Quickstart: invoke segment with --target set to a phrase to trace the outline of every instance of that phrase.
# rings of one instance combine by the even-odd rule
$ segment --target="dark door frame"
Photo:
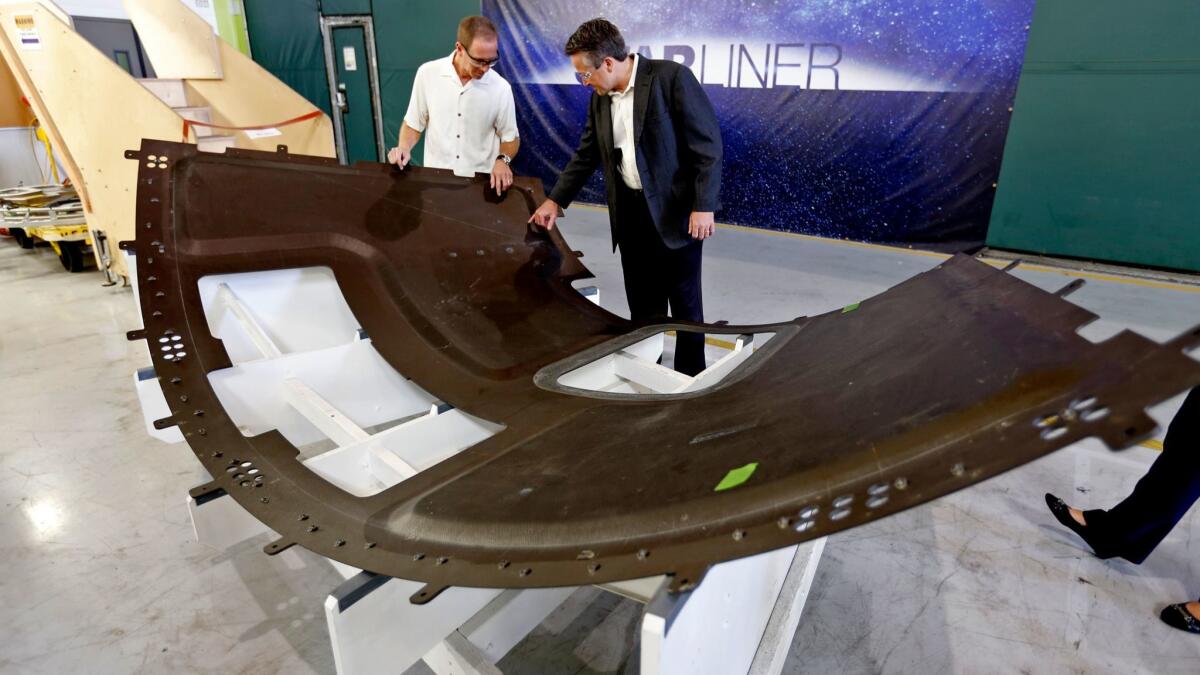
[[[385,152],[380,91],[379,87],[376,49],[372,17],[368,15],[321,17],[321,30],[325,56],[325,60],[338,161],[344,164],[348,163],[344,125],[341,112],[337,103],[337,69],[332,37],[333,29],[342,27],[360,26],[364,29],[365,37],[368,75],[374,120],[378,160],[383,161],[385,157]]]

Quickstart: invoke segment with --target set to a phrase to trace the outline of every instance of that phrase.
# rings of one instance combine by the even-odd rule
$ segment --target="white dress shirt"
[[[642,190],[642,184],[637,167],[634,128],[634,88],[640,56],[634,53],[632,70],[627,86],[621,91],[610,91],[614,147],[621,150],[621,160],[617,168],[626,187],[636,190]]]
[[[519,137],[511,85],[492,69],[478,80],[472,79],[463,85],[453,65],[451,56],[421,64],[416,74],[409,105],[404,121],[411,129],[424,134],[424,166],[451,169],[458,175],[471,175],[491,172],[502,142],[509,142]]]

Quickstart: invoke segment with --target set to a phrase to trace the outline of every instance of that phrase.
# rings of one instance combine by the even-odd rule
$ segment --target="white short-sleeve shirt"
[[[501,144],[518,138],[512,87],[503,77],[491,70],[478,80],[473,79],[463,86],[454,68],[451,56],[421,64],[416,74],[411,98],[404,120],[407,125],[425,136],[424,164],[429,167],[451,169],[462,175],[491,172]]]

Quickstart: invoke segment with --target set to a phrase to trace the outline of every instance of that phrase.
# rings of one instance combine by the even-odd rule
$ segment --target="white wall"
[[[36,147],[30,145],[31,127],[8,127],[0,129],[0,189],[25,185],[34,185],[52,182],[43,145],[38,141]],[[59,171],[60,181],[67,177],[60,164]]]
[[[68,14],[74,17],[78,16],[89,17],[121,19],[128,19],[128,15],[122,5],[121,0],[52,0]],[[214,0],[178,0],[207,21],[216,33],[217,27]]]
[[[128,19],[128,15],[125,11],[120,0],[54,0],[66,13],[72,16],[79,16],[103,18]]]

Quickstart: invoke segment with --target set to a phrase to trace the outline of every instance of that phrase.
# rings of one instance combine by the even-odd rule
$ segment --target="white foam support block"
[[[408,599],[422,587],[422,583],[392,578],[382,578],[365,573],[350,579],[326,598],[325,607],[337,672],[341,675],[368,675],[401,673],[421,659],[502,592],[496,589],[455,587],[446,590],[433,601],[424,605],[412,605]]]
[[[370,496],[407,478],[405,466],[419,472],[489,437],[501,428],[453,408],[440,414],[428,414],[383,431],[364,440],[323,453],[304,462],[307,467],[333,484],[359,497]],[[389,462],[382,458],[388,454],[394,455],[398,462]]]
[[[352,341],[360,326],[344,298],[331,269],[315,267],[208,276],[199,281],[198,286],[211,334],[222,341],[231,361],[237,364],[262,358],[262,352],[227,303],[221,301],[222,286],[227,287],[253,317],[256,324],[277,348],[285,354],[324,349]]]
[[[754,659],[788,573],[796,557],[797,547],[793,546],[719,564],[710,569],[700,585],[685,595],[671,597],[664,589],[651,601],[643,618],[641,672],[645,675],[727,675],[747,673]]]
[[[210,373],[209,379],[224,409],[246,435],[257,435],[276,428],[294,445],[299,446],[325,439],[325,435],[288,403],[286,380],[292,378],[299,380],[357,425],[364,428],[421,413],[435,403],[435,398],[393,370],[368,341],[355,341],[316,351],[285,355],[275,359],[252,361]]]

